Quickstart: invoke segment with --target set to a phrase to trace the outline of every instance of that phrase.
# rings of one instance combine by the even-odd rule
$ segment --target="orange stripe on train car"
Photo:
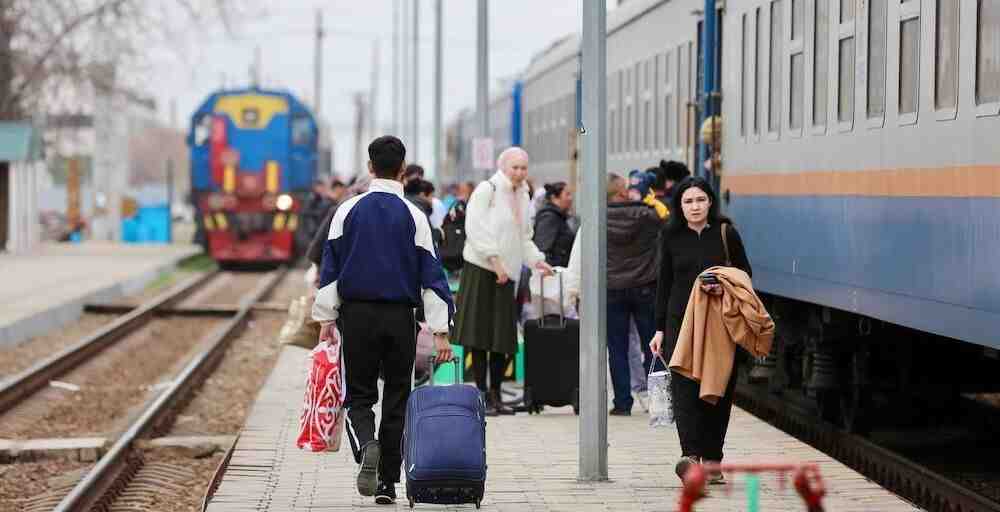
[[[790,173],[756,173],[752,171],[741,171],[739,175],[727,173],[722,176],[721,188],[740,195],[811,196],[872,196],[895,197],[1000,197],[1000,166],[959,166],[940,168],[912,168],[842,171],[810,171]]]

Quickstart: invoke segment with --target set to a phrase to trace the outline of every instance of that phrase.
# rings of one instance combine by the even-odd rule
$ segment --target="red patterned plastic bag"
[[[300,431],[296,445],[301,449],[314,452],[335,451],[340,449],[344,420],[344,410],[342,406],[345,398],[346,390],[341,348],[341,336],[338,330],[333,329],[333,339],[322,342],[314,348],[309,358],[310,368],[306,383],[305,399],[300,420]]]

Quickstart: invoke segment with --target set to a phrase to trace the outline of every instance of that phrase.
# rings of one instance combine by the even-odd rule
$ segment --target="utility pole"
[[[433,166],[430,172],[432,177],[443,168],[442,148],[443,138],[442,122],[443,96],[443,11],[442,0],[435,0],[435,66],[434,117]]]
[[[477,96],[477,106],[478,136],[485,138],[490,136],[488,108],[488,75],[489,71],[488,64],[488,13],[487,0],[478,0],[477,13]],[[488,176],[490,171],[486,171]]]
[[[409,0],[400,0],[402,8],[401,19],[400,52],[401,80],[400,78],[400,109],[401,129],[398,137],[408,146],[410,142],[410,117],[411,109],[406,108],[407,97],[405,93],[409,85],[410,77],[410,44],[409,35],[410,29],[409,18],[410,8],[411,4]]]
[[[419,155],[419,146],[418,142],[419,138],[419,78],[420,74],[419,61],[419,8],[420,4],[419,0],[412,0],[413,8],[413,64],[412,107],[413,124],[412,131],[412,146],[413,162],[418,161]]]
[[[579,444],[579,479],[585,481],[603,481],[608,479],[607,438],[607,400],[606,293],[606,209],[606,122],[607,108],[606,83],[606,0],[583,0],[582,54],[582,143],[583,183],[579,210],[582,217],[582,285]]]
[[[380,62],[380,42],[376,39],[374,43],[372,58],[371,79],[368,106],[368,128],[369,138],[373,139],[377,136],[376,131],[381,129],[376,125],[377,113],[378,79]]]
[[[399,128],[400,126],[399,118],[400,114],[400,89],[399,84],[400,78],[399,74],[400,60],[400,0],[393,0],[393,47],[392,82],[392,94],[393,100],[391,129],[394,135],[399,136],[400,132]]]
[[[317,119],[320,117],[321,112],[322,90],[322,41],[324,37],[322,14],[322,9],[316,9],[316,24],[314,60],[314,113]]]
[[[365,125],[365,112],[366,108],[363,93],[357,91],[354,96],[355,115],[354,124],[355,141],[354,146],[354,155],[355,173],[359,176],[365,172],[365,162],[363,144],[364,136],[363,132]]]

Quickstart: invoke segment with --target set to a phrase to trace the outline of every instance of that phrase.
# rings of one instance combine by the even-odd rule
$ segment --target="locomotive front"
[[[193,116],[190,136],[193,198],[199,213],[199,227],[203,230],[206,249],[213,259],[225,264],[252,263],[283,263],[293,259],[297,251],[297,232],[301,229],[300,215],[315,175],[317,130],[313,117],[293,96],[283,93],[254,89],[242,91],[226,91],[212,95]]]

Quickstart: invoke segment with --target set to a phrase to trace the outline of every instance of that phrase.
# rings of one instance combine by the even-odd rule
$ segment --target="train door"
[[[291,122],[291,151],[290,158],[291,172],[287,174],[286,184],[289,190],[308,190],[316,176],[317,156],[317,129],[316,124],[312,117],[307,111],[296,105],[293,110]]]

